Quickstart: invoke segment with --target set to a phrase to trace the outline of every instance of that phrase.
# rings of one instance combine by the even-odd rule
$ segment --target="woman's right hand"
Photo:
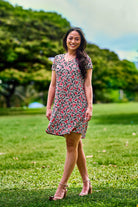
[[[52,110],[51,109],[47,109],[46,112],[46,116],[49,121],[50,121],[51,116],[52,114]]]

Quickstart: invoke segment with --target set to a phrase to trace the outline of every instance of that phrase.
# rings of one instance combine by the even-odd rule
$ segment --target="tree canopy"
[[[94,92],[100,91],[100,97],[97,97],[100,99],[103,90],[114,89],[114,90],[119,89],[117,90],[121,89],[125,91],[126,92],[138,92],[138,71],[135,66],[135,64],[127,60],[120,60],[117,55],[117,54],[107,49],[101,49],[97,46],[93,44],[88,44],[87,51],[87,52],[90,56],[92,59],[94,67],[93,78],[93,86]]]
[[[56,13],[50,12],[26,10],[19,6],[13,6],[7,2],[1,0],[0,3],[0,61],[0,78],[1,82],[0,89],[0,93],[6,98],[7,102],[7,106],[10,106],[10,99],[14,92],[16,87],[20,85],[25,85],[34,82],[38,90],[47,89],[50,81],[51,75],[50,69],[52,64],[48,57],[54,56],[58,53],[63,52],[61,41],[61,39],[66,31],[70,28],[70,23],[60,15]]]

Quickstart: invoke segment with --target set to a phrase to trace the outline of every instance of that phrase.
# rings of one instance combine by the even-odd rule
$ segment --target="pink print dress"
[[[86,130],[87,130],[88,122],[85,121],[85,115],[87,108],[87,102],[84,87],[84,80],[82,77],[77,60],[76,58],[70,61],[66,61],[65,58],[65,54],[56,55],[52,66],[52,70],[55,70],[56,74],[56,87],[54,104],[50,121],[47,130],[46,128],[46,133],[55,135],[64,136],[65,134],[69,134],[72,132],[81,133],[82,137],[80,138],[85,138]],[[92,69],[93,67],[90,57],[87,54],[87,65],[86,69]]]

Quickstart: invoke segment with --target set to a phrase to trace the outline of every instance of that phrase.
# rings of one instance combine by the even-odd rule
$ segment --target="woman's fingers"
[[[51,110],[48,110],[46,114],[47,119],[50,121],[51,115],[52,114]]]
[[[46,116],[49,121],[50,119],[50,115],[48,115]]]
[[[45,117],[47,117],[50,122],[50,120],[51,114],[49,114]]]
[[[92,116],[92,113],[88,111],[86,111],[85,118],[86,121],[90,121]]]

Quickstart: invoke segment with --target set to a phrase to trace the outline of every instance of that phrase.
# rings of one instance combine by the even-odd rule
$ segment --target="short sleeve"
[[[86,70],[89,69],[93,69],[93,65],[90,57],[87,55],[87,61],[86,66]]]
[[[56,55],[55,57],[52,64],[52,68],[51,68],[54,72],[56,69]]]

